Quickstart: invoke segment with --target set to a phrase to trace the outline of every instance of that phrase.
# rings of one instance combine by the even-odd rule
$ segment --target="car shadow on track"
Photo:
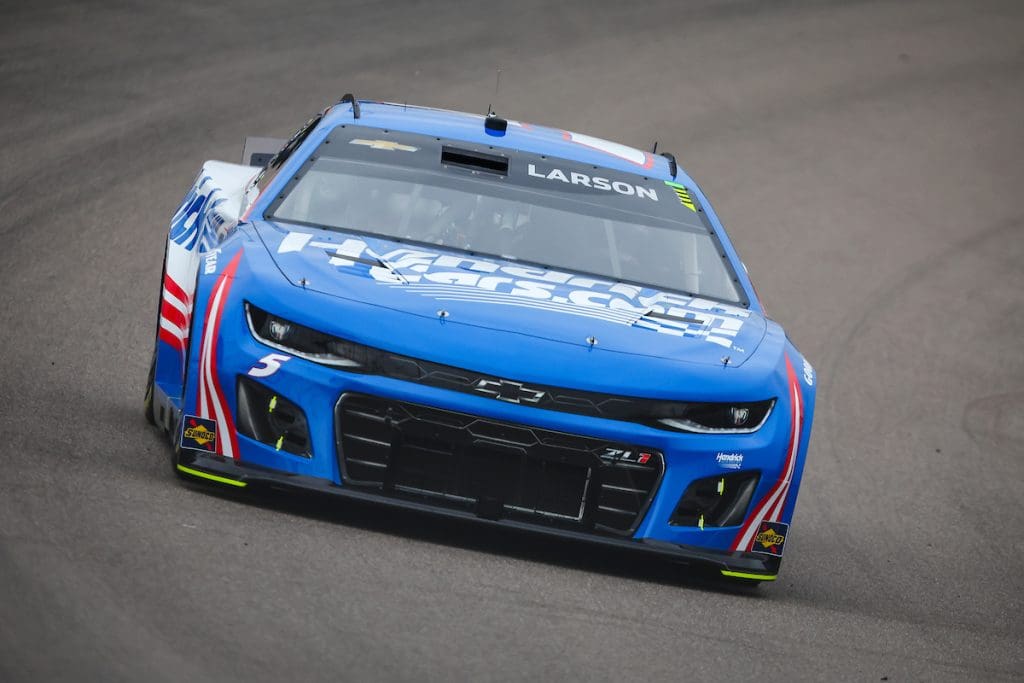
[[[183,481],[187,488],[237,503],[253,505],[279,512],[413,540],[578,570],[690,589],[718,592],[754,598],[767,596],[756,585],[727,582],[714,571],[701,567],[688,566],[654,555],[511,529],[483,525],[470,520],[450,519],[386,506],[341,499],[321,493],[279,489],[260,486],[241,491],[230,490],[200,482]]]

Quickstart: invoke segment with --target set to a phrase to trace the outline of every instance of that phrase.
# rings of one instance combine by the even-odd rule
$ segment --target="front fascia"
[[[790,427],[784,398],[760,431],[745,435],[720,435],[675,433],[631,423],[537,409],[388,378],[354,374],[291,356],[278,364],[278,370],[257,380],[302,408],[311,427],[312,458],[293,455],[239,435],[234,437],[231,455],[241,463],[326,480],[341,486],[333,427],[335,405],[343,392],[358,392],[554,430],[649,446],[665,453],[666,473],[657,494],[634,537],[729,551],[737,533],[737,527],[713,528],[674,527],[667,522],[684,488],[695,479],[728,473],[715,458],[718,453],[742,453],[744,470],[760,470],[762,478],[753,499],[761,498],[780,477]],[[251,336],[244,314],[245,300],[306,322],[285,302],[295,302],[297,293],[292,285],[268,286],[269,269],[273,267],[262,248],[250,242],[244,253],[225,247],[216,272],[201,277],[196,299],[204,305],[197,318],[184,405],[185,415],[202,415],[200,377],[209,369],[215,373],[226,411],[234,415],[237,408],[236,383],[238,376],[264,366],[260,359],[281,351],[264,345]],[[215,315],[207,305],[225,276],[222,269],[235,263],[230,286],[220,304],[219,328],[215,347],[204,355],[202,345]],[[791,492],[782,518],[787,522],[791,516],[796,487]],[[804,438],[794,478],[798,476],[807,444]],[[772,395],[784,396],[781,380]],[[303,292],[303,309],[310,303]],[[205,356],[214,362],[202,364]]]

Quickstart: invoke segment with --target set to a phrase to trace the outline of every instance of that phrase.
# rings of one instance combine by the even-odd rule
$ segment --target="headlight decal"
[[[356,372],[367,371],[366,347],[345,341],[272,315],[247,303],[245,303],[246,316],[252,335],[266,345],[285,351],[293,355],[315,362]]]
[[[700,403],[678,404],[679,415],[659,418],[658,423],[678,431],[702,433],[725,433],[738,434],[751,433],[759,430],[769,416],[775,403],[774,398],[764,401],[740,403]]]
[[[252,336],[263,344],[301,358],[349,372],[378,375],[543,409],[638,423],[662,430],[702,434],[747,434],[759,430],[768,419],[776,402],[774,398],[750,402],[689,402],[611,395],[521,382],[405,356],[353,342],[311,329],[267,312],[246,302],[246,317]]]

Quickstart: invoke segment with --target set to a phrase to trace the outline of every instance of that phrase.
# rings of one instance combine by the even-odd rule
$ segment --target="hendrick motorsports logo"
[[[718,452],[716,455],[716,461],[721,467],[729,469],[740,469],[744,459],[743,453],[730,453]]]
[[[783,555],[784,546],[788,532],[788,523],[762,521],[757,534],[754,539],[752,550],[758,552],[780,557]]]
[[[190,448],[213,452],[217,452],[216,446],[217,438],[216,424],[214,420],[207,419],[191,415],[186,415],[183,421],[181,447]]]

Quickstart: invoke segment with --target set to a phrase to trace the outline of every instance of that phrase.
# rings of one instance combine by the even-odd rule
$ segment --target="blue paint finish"
[[[740,309],[742,324],[732,342],[743,350],[726,349],[697,334],[668,335],[605,318],[527,306],[487,304],[473,301],[443,301],[417,293],[413,287],[374,279],[368,265],[331,266],[325,247],[278,251],[289,232],[309,233],[311,241],[339,244],[352,235],[264,221],[263,212],[297,169],[335,126],[352,124],[411,132],[560,157],[662,180],[671,180],[665,159],[653,156],[650,169],[570,140],[563,131],[511,122],[505,135],[498,137],[486,133],[483,116],[363,101],[361,118],[354,123],[349,105],[335,106],[283,167],[256,204],[247,223],[220,245],[220,263],[226,263],[239,248],[244,252],[224,308],[215,362],[230,411],[236,410],[236,380],[269,353],[282,353],[255,340],[245,324],[244,302],[316,330],[392,352],[528,383],[647,398],[724,402],[778,399],[764,427],[752,434],[699,434],[674,432],[628,422],[550,411],[378,376],[354,374],[294,357],[273,374],[257,380],[304,409],[312,431],[313,458],[298,457],[239,436],[240,460],[279,471],[319,478],[341,485],[333,423],[333,409],[344,391],[360,392],[559,431],[605,438],[660,449],[667,459],[665,477],[635,536],[714,549],[730,549],[741,527],[713,528],[674,527],[667,523],[683,491],[695,479],[731,473],[715,460],[716,453],[743,453],[742,469],[761,472],[754,503],[766,496],[783,474],[791,428],[787,356],[795,368],[804,408],[799,451],[780,523],[791,523],[813,419],[816,377],[803,374],[804,360],[780,326],[766,317],[734,248],[702,191],[681,168],[676,177],[703,207],[751,305]],[[218,274],[200,275],[195,300],[195,325],[182,410],[195,412],[200,346],[207,303]],[[566,284],[551,291],[557,297],[587,296],[594,289]],[[196,240],[179,215],[170,232],[173,240]],[[385,240],[360,237],[378,254],[402,247]],[[203,199],[189,196],[179,214],[192,215]],[[169,363],[171,349],[158,344],[158,364]],[[725,317],[738,314],[724,306],[703,311]],[[487,257],[499,269],[517,265]],[[441,307],[450,313],[443,322],[436,315]],[[585,341],[590,335],[601,340],[595,347]],[[438,255],[457,255],[436,248]],[[660,295],[652,289],[641,296]]]

